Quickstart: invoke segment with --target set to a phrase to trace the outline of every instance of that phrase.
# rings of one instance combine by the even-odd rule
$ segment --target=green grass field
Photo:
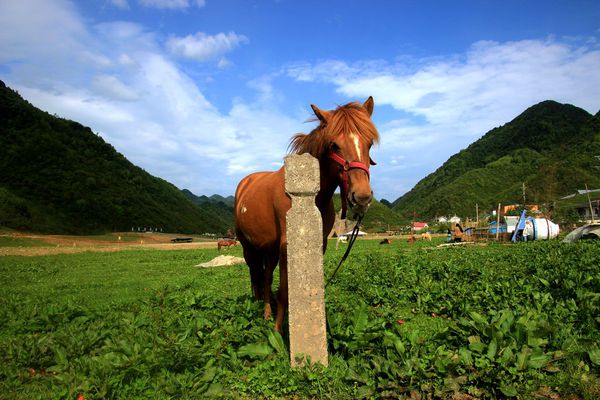
[[[44,241],[28,238],[22,238],[7,236],[0,236],[0,248],[5,247],[47,247],[52,246]]]
[[[217,250],[131,251],[27,257],[0,256],[0,399],[75,399],[80,393],[87,399],[281,398],[286,399],[311,398],[349,399],[366,398],[549,398],[597,399],[600,395],[600,243],[582,242],[568,245],[557,242],[442,248],[420,241],[412,247],[399,240],[382,247],[374,241],[359,240],[346,264],[326,291],[330,368],[314,365],[299,369],[290,369],[287,336],[273,333],[272,323],[262,320],[262,306],[251,300],[247,267],[243,265],[206,269],[193,267],[218,255]],[[324,261],[328,277],[344,250],[332,242]],[[227,253],[241,256],[239,247]]]

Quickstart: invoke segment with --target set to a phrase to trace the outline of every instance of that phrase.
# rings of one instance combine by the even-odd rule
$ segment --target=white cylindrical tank
[[[559,233],[559,225],[545,218],[532,218],[533,225],[534,229],[534,234],[533,236],[535,240],[541,240],[554,239],[558,237]]]

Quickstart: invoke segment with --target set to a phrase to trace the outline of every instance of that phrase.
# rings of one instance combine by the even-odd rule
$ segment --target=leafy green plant
[[[333,398],[337,399],[418,397],[537,398],[542,394],[594,399],[600,391],[600,366],[598,306],[600,251],[598,242],[567,244],[551,242],[440,249],[423,242],[411,245],[396,240],[391,246],[379,246],[376,242],[359,240],[351,257],[326,291],[329,368],[314,363],[299,369],[290,369],[288,335],[275,333],[271,322],[262,320],[262,305],[251,300],[248,273],[243,265],[203,270],[192,266],[216,256],[217,250],[187,251],[132,251],[109,254],[94,253],[37,257],[0,257],[0,398],[76,398],[80,392],[87,399],[148,398]],[[339,254],[333,251],[324,258],[327,276],[335,268]]]

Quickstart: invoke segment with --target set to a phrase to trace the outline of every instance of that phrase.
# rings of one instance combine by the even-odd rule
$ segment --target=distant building
[[[413,230],[416,231],[420,231],[429,227],[427,223],[425,222],[415,222],[413,225]]]
[[[444,224],[448,222],[448,219],[446,217],[442,216],[440,218],[439,216],[437,220],[439,222],[437,223]]]
[[[458,216],[455,215],[449,219],[450,223],[453,224],[460,224],[461,220]]]
[[[590,210],[590,206],[587,202],[576,205],[575,208],[578,214],[582,220],[586,221],[590,220],[600,221],[600,200],[591,200],[592,206],[592,210]],[[593,215],[591,214],[593,210]]]
[[[523,208],[521,204],[502,204],[501,207],[500,211],[501,215],[505,215],[510,211],[514,210],[519,211]],[[539,205],[537,204],[529,204],[524,207],[530,212],[539,211],[540,209]]]
[[[587,193],[593,193],[600,192],[600,189],[593,189],[587,190],[583,189],[579,189],[574,193],[563,197],[560,199],[567,199],[572,198],[578,195],[583,195]]]

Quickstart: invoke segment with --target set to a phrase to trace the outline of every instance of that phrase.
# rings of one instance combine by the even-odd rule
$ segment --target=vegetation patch
[[[271,322],[263,321],[261,305],[251,300],[248,273],[244,265],[201,270],[192,266],[215,257],[217,250],[135,251],[106,254],[94,253],[38,257],[0,257],[0,398],[76,398],[79,393],[86,398],[321,398],[344,399],[369,398],[550,398],[563,397],[593,399],[600,393],[600,243],[592,242],[573,243],[546,242],[439,249],[419,240],[413,247],[395,240],[391,246],[381,246],[373,241],[359,240],[348,262],[326,290],[330,368],[313,365],[293,370],[289,366],[287,331],[281,336],[273,331]],[[326,253],[326,272],[329,276],[343,252],[342,248]],[[229,254],[239,256],[239,247]]]

